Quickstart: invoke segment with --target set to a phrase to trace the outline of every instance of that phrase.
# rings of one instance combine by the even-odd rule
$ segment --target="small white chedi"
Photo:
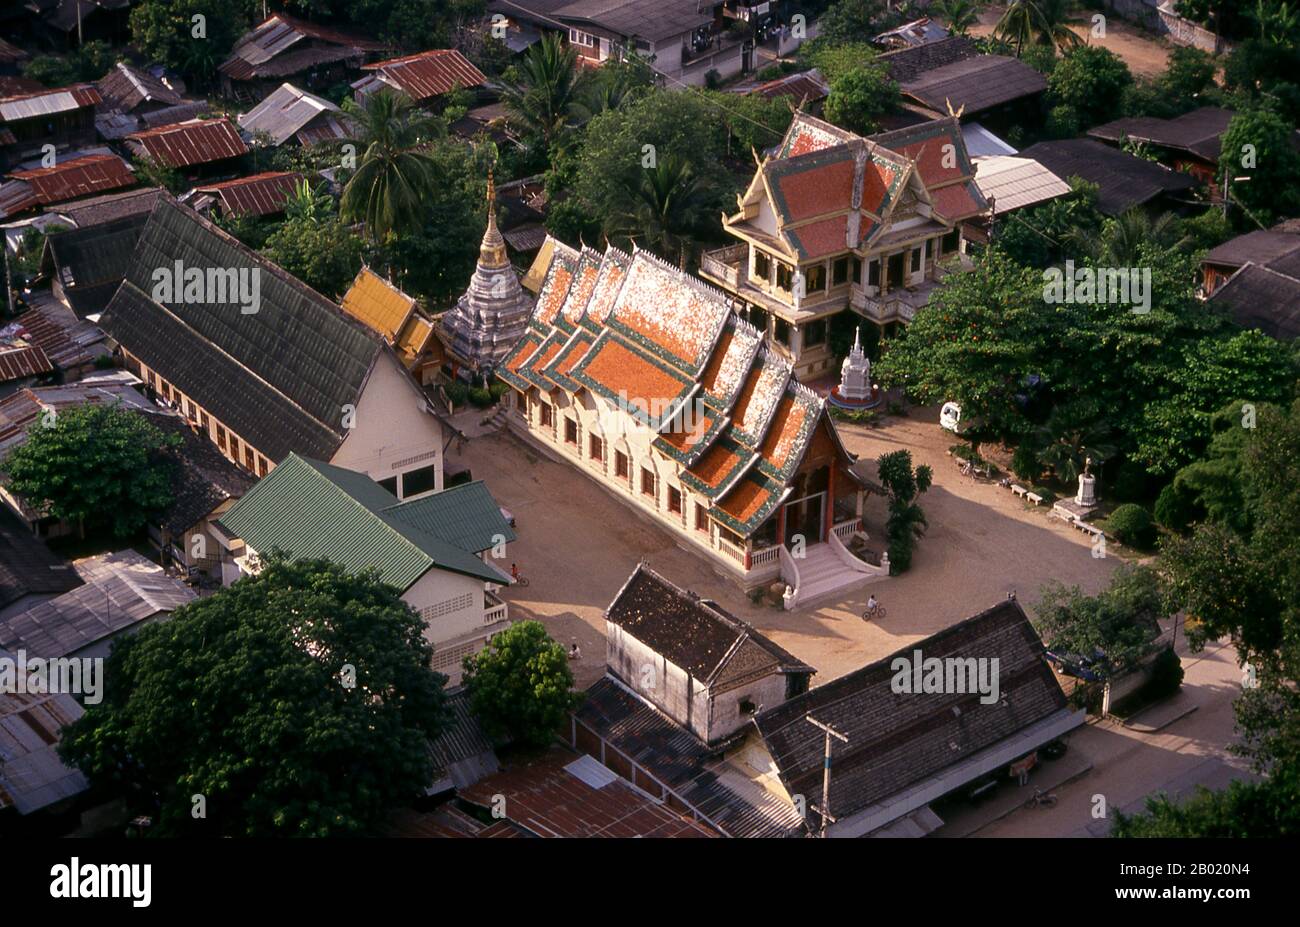
[[[849,354],[843,361],[841,371],[841,381],[836,392],[839,397],[850,402],[862,402],[873,396],[870,381],[870,362],[862,349],[860,342],[860,327],[855,332],[855,342]]]

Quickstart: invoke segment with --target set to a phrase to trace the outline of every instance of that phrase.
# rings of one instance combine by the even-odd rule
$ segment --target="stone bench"
[[[1025,497],[1026,499],[1036,505],[1040,505],[1043,501],[1043,497],[1036,493],[1030,492],[1026,492]]]
[[[1028,492],[1028,488],[1012,483],[1009,487],[1014,494],[1021,497],[1025,497]]]
[[[1074,527],[1094,537],[1105,535],[1103,530],[1080,519],[1075,518],[1072,523]]]

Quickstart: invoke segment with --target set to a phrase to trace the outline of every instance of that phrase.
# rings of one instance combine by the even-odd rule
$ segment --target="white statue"
[[[1079,477],[1079,485],[1075,500],[1079,506],[1096,506],[1095,484],[1096,480],[1090,473],[1091,457],[1086,457],[1084,470]]]

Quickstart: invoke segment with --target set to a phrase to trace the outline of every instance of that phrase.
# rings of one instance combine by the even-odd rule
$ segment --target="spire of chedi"
[[[465,293],[459,299],[456,306],[445,314],[442,321],[450,352],[461,367],[461,376],[475,381],[496,367],[523,335],[532,307],[532,302],[521,286],[518,275],[509,260],[504,239],[497,226],[494,177],[490,171],[487,188],[487,226],[482,239],[476,270]]]

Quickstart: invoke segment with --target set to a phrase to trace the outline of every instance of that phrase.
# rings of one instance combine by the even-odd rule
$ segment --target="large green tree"
[[[1124,61],[1108,49],[1098,45],[1083,45],[1069,51],[1053,69],[1048,78],[1049,97],[1054,102],[1071,108],[1082,120],[1081,129],[1114,119],[1120,111],[1125,92],[1133,83],[1132,75]]]
[[[365,250],[364,241],[334,215],[314,218],[292,218],[285,221],[266,238],[262,251],[266,257],[327,297],[337,298],[344,293],[361,268]]]
[[[1035,607],[1035,626],[1047,647],[1057,653],[1076,655],[1094,661],[1092,668],[1104,677],[1120,674],[1134,667],[1152,651],[1153,643],[1159,635],[1158,619],[1162,616],[1164,604],[1159,578],[1155,571],[1145,567],[1123,566],[1114,575],[1109,586],[1097,595],[1089,596],[1076,586],[1067,587],[1055,581],[1042,588],[1040,601]]]
[[[1066,0],[1011,0],[994,29],[994,35],[1015,47],[1018,58],[1026,46],[1035,44],[1059,48],[1063,53],[1082,45],[1082,39],[1067,26],[1072,4]]]
[[[208,0],[142,0],[131,8],[130,25],[133,45],[146,55],[203,82],[211,81],[215,75],[217,66],[226,58],[235,41],[250,23],[240,2],[213,3]]]
[[[40,511],[78,525],[82,532],[106,529],[119,539],[134,535],[167,510],[173,500],[172,484],[176,462],[168,452],[180,444],[179,436],[165,434],[138,413],[116,405],[87,405],[44,414],[30,428],[26,442],[9,453],[0,466],[9,474],[9,489]]]
[[[465,660],[465,683],[473,710],[489,733],[533,746],[545,746],[553,740],[574,704],[573,676],[563,647],[550,638],[542,624],[536,621],[523,621],[494,636],[484,651]]]
[[[107,696],[64,731],[60,755],[87,774],[93,784],[125,794],[134,810],[155,815],[155,834],[223,837],[364,835],[376,832],[392,809],[421,794],[433,772],[426,744],[440,733],[444,717],[444,677],[430,669],[432,649],[423,636],[424,623],[400,598],[399,592],[369,572],[354,576],[337,564],[270,557],[260,574],[177,610],[168,621],[154,624],[117,643],[106,667]]]
[[[1274,218],[1300,212],[1300,155],[1294,147],[1295,127],[1271,107],[1263,106],[1235,114],[1222,138],[1220,181],[1229,184],[1231,205],[1244,209],[1250,221],[1241,223],[1251,228],[1270,224]]]
[[[829,94],[824,105],[824,111],[827,119],[856,133],[866,135],[881,131],[881,117],[898,107],[900,96],[898,85],[890,78],[885,68],[876,62],[844,72],[831,81]]]

